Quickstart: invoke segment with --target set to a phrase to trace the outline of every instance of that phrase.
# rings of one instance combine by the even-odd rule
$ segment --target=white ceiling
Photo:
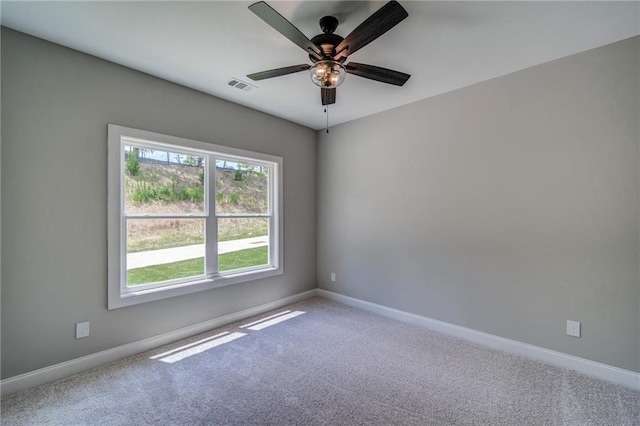
[[[228,86],[227,81],[234,76],[249,82],[245,74],[309,62],[307,54],[263,22],[247,8],[252,2],[237,1],[175,2],[19,2],[1,1],[1,25],[94,55],[206,93],[316,129],[324,128],[326,121],[318,90],[306,71],[253,83],[258,89],[246,92]],[[559,58],[640,34],[640,5],[637,1],[617,2],[500,2],[400,1],[410,15],[403,22],[348,59],[409,73],[413,77],[401,88],[349,75],[338,89],[336,104],[330,107],[330,124],[334,125],[386,110]],[[335,33],[345,36],[387,1],[267,1],[270,5],[310,38],[319,33],[318,19],[325,15],[334,15],[341,21]]]

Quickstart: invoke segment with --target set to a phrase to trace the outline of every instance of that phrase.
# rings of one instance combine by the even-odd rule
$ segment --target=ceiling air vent
[[[256,86],[254,86],[248,83],[236,78],[232,78],[226,82],[228,85],[247,92],[252,90],[256,88]]]

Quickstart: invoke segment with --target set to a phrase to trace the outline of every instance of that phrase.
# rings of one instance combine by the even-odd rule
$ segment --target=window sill
[[[240,271],[236,273],[182,283],[169,286],[146,289],[142,289],[138,291],[118,292],[120,294],[109,294],[108,309],[110,310],[139,304],[183,295],[215,288],[262,279],[283,274],[282,268],[271,267],[258,270]]]

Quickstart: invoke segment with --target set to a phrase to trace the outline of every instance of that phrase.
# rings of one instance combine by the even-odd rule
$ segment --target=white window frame
[[[283,197],[282,162],[281,157],[213,144],[110,124],[108,129],[108,306],[109,310],[244,282],[256,280],[283,274]],[[126,215],[124,211],[124,174],[125,162],[123,153],[125,145],[169,150],[173,152],[202,155],[207,158],[207,172],[205,176],[205,210],[203,214],[155,215]],[[126,287],[126,219],[138,217],[187,217],[205,219],[206,262],[204,276],[185,278],[131,287]],[[224,159],[269,167],[269,211],[265,214],[220,214],[216,212],[215,181],[215,159]],[[269,219],[269,257],[267,265],[221,272],[217,272],[217,219],[227,217],[249,218],[264,217]]]

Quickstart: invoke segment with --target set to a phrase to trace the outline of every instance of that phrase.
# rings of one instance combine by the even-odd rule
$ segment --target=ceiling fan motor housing
[[[332,16],[325,16],[320,19],[319,23],[323,33],[315,36],[310,41],[320,48],[325,58],[330,58],[336,55],[335,48],[343,41],[343,37],[333,33],[336,29],[338,25],[338,19]],[[313,63],[315,63],[319,60],[311,54],[310,58]],[[344,62],[347,57],[342,57],[339,62]]]
[[[344,38],[340,36],[335,34],[319,34],[311,39],[310,41],[320,48],[325,56],[326,57],[332,57],[336,54],[335,49]],[[309,56],[313,63],[318,62],[318,59],[311,55]],[[343,57],[340,62],[344,62],[347,57]]]

